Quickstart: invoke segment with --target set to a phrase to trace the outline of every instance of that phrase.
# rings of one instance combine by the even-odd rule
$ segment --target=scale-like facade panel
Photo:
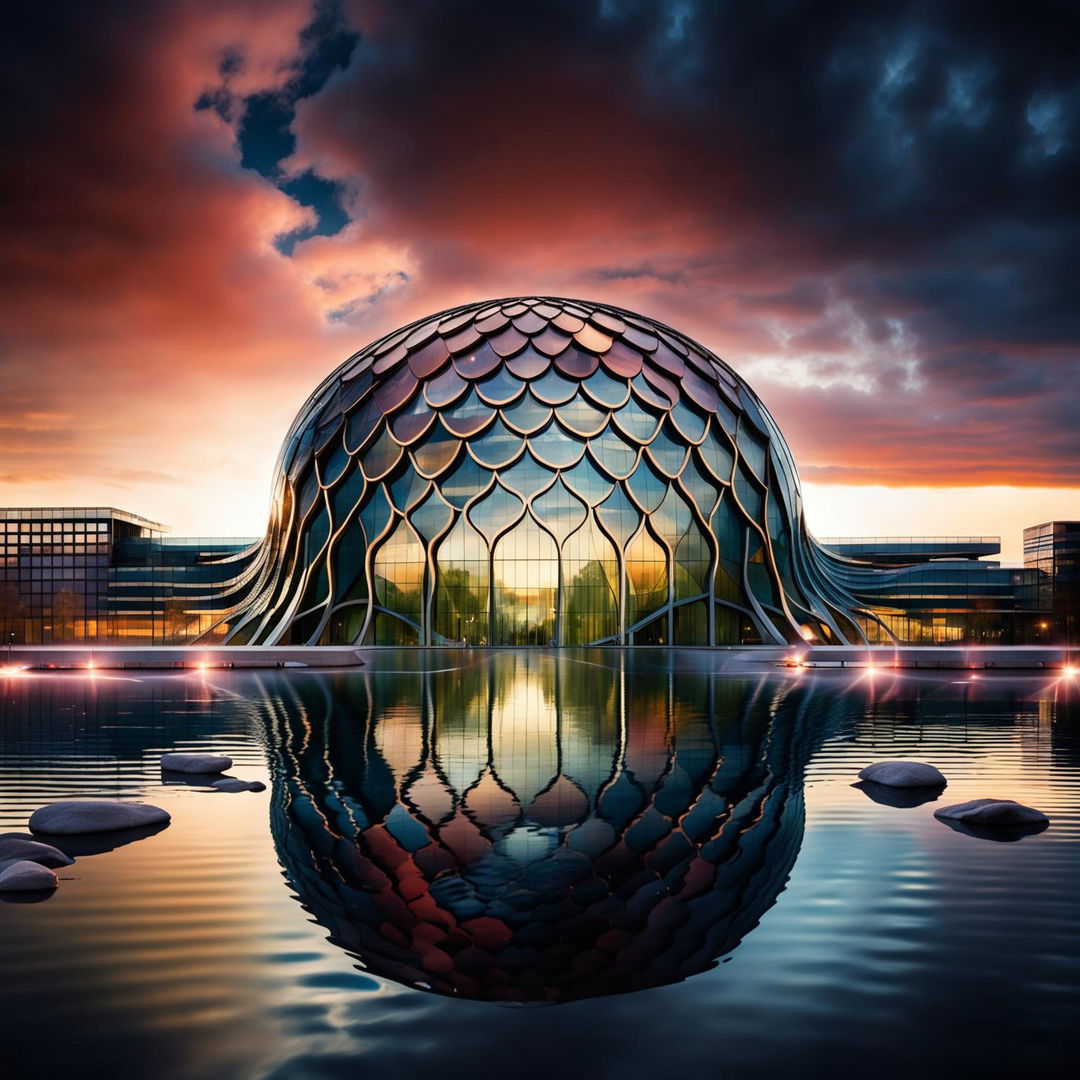
[[[799,483],[791,455],[773,419],[747,384],[713,353],[664,325],[607,305],[547,298],[522,298],[469,305],[423,319],[376,342],[338,368],[306,403],[288,435],[279,461],[273,515],[248,600],[225,617],[234,643],[421,645],[745,644],[808,640],[839,642],[861,640],[854,600],[827,577],[827,564],[804,528]]]

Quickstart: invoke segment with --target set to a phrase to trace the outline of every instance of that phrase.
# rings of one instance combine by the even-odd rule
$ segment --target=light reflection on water
[[[1033,1075],[1069,1075],[1080,980],[1076,898],[1080,884],[1080,743],[1075,689],[1043,679],[817,672],[709,673],[704,654],[600,650],[578,653],[383,654],[364,672],[219,673],[114,679],[51,675],[0,683],[0,829],[20,829],[35,806],[62,795],[124,794],[166,805],[174,823],[157,836],[75,862],[50,901],[0,907],[0,1039],[18,1078],[98,1062],[116,1077],[412,1075],[638,1075],[659,1070],[862,1075],[872,1054],[878,1076],[993,1075],[1015,1067]],[[946,803],[989,794],[1019,798],[1050,813],[1051,829],[1013,843],[992,843],[956,833],[932,818],[933,803],[904,809],[877,803],[851,784],[861,766],[886,756],[930,759],[949,776]],[[235,757],[234,775],[271,780],[268,795],[224,795],[161,784],[157,755],[171,748],[213,749]],[[556,1009],[493,1008],[490,1002],[572,1001]]]

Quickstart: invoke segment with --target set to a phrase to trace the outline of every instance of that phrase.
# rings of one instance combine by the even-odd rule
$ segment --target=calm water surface
[[[171,810],[170,827],[129,843],[82,841],[55,894],[40,903],[0,903],[0,1076],[17,1080],[60,1073],[123,1078],[310,1077],[671,1076],[1075,1077],[1080,1037],[1080,699],[1075,684],[1042,676],[709,670],[716,660],[698,652],[385,652],[360,672],[35,674],[0,680],[0,831],[21,830],[35,807],[59,798],[94,794],[145,799]],[[934,806],[986,795],[1017,798],[1046,810],[1052,826],[1041,834],[993,840],[955,830],[932,818]],[[915,806],[852,786],[862,765],[891,756],[932,760],[950,777],[946,793]],[[232,795],[162,780],[157,757],[174,748],[229,753],[237,776],[267,780],[267,793]]]

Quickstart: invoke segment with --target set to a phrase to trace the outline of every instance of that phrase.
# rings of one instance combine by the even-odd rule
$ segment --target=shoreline
[[[499,651],[572,655],[586,652],[647,651],[675,657],[713,658],[722,669],[746,663],[805,668],[960,669],[969,670],[1041,670],[1080,671],[1080,647],[1074,646],[715,646],[490,646],[469,648],[438,646],[113,646],[62,645],[56,646],[14,646],[0,653],[0,672],[10,673],[14,670],[161,670],[354,668],[392,653],[429,654],[436,651],[454,657]]]

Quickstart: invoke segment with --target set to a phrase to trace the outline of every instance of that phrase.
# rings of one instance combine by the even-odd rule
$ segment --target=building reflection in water
[[[555,1003],[673,983],[710,968],[749,932],[783,889],[801,844],[804,820],[801,776],[810,751],[808,729],[782,683],[665,675],[639,683],[624,670],[541,654],[503,653],[464,669],[293,682],[298,697],[267,714],[274,779],[272,822],[278,853],[301,902],[364,969],[412,987],[476,1000]]]

